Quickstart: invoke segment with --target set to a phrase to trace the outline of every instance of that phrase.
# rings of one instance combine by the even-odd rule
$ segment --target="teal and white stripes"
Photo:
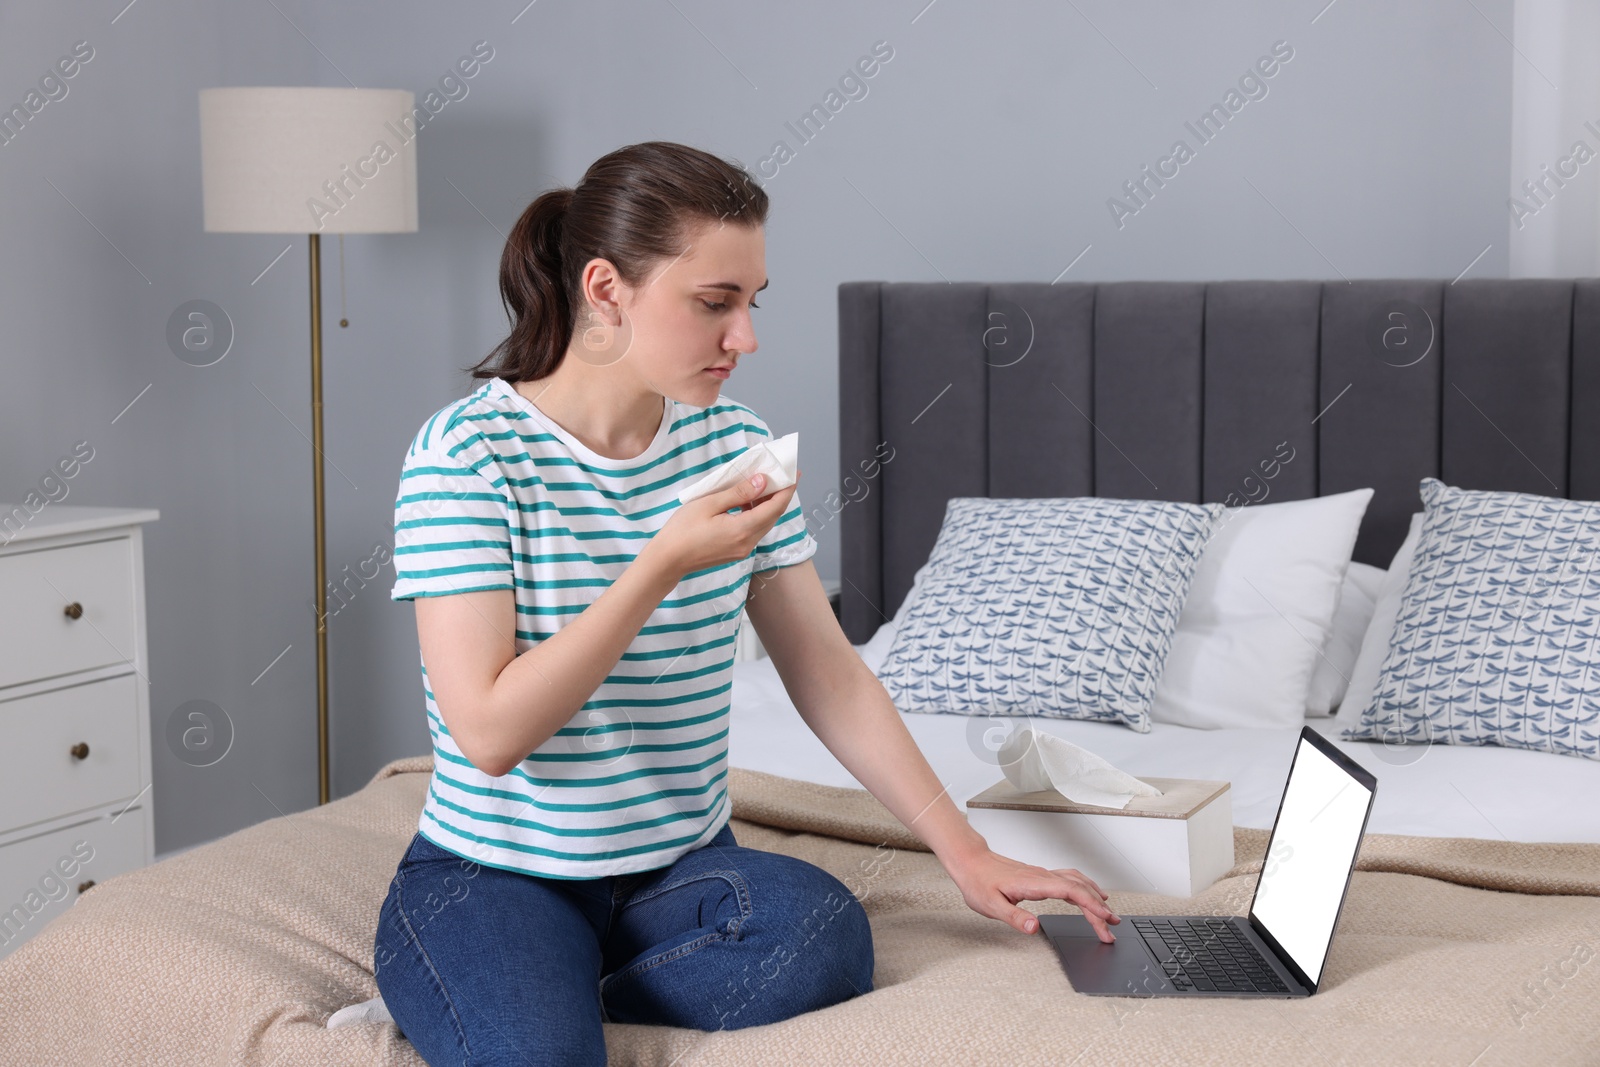
[[[490,778],[461,756],[441,718],[423,665],[425,703],[436,766],[418,827],[435,844],[490,865],[551,877],[590,878],[663,867],[720,831],[730,813],[726,794],[728,715],[737,627],[752,572],[802,562],[817,551],[796,494],[790,507],[746,559],[689,574],[661,603],[600,686],[569,723],[507,775]],[[403,466],[395,510],[395,601],[483,590],[510,590],[516,605],[516,646],[519,654],[560,630],[616,580],[678,505],[682,487],[773,434],[753,410],[725,397],[703,409],[668,400],[661,430],[642,456],[614,460],[591,451],[498,377],[430,417],[415,437]]]

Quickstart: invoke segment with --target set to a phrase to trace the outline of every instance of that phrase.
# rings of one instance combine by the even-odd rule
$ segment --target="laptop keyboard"
[[[1220,918],[1132,918],[1133,925],[1161,960],[1164,972],[1176,988],[1183,990],[1238,992],[1287,993],[1288,989],[1260,954],[1254,944],[1232,924]]]

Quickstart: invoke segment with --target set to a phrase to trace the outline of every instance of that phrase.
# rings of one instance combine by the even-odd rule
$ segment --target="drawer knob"
[[[64,612],[67,617],[74,620],[81,618],[83,614],[83,609],[81,603],[77,602],[73,602],[65,607]]]
[[[74,759],[83,760],[87,758],[89,754],[89,746],[85,742],[80,742],[73,745],[69,752]]]
[[[91,879],[78,884],[77,889],[77,893],[80,895],[97,884],[95,881]]]

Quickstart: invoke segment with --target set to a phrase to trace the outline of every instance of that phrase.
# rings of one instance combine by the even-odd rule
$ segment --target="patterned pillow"
[[[1198,560],[1224,506],[1089,498],[1010,499],[959,497],[949,499],[942,526],[922,577],[877,674],[900,711],[978,715],[1022,715],[1121,722],[1143,733],[1150,729],[1149,709]]]
[[[1420,484],[1425,513],[1395,627],[1373,696],[1344,739],[1502,746],[1600,758],[1600,504],[1517,493],[1463,490],[1430,478]]]

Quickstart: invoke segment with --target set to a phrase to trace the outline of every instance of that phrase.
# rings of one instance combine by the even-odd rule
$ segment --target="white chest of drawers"
[[[17,948],[97,882],[153,861],[153,826],[150,814],[151,764],[142,536],[142,525],[159,518],[157,510],[47,505],[35,516],[24,506],[0,504],[0,957]]]

